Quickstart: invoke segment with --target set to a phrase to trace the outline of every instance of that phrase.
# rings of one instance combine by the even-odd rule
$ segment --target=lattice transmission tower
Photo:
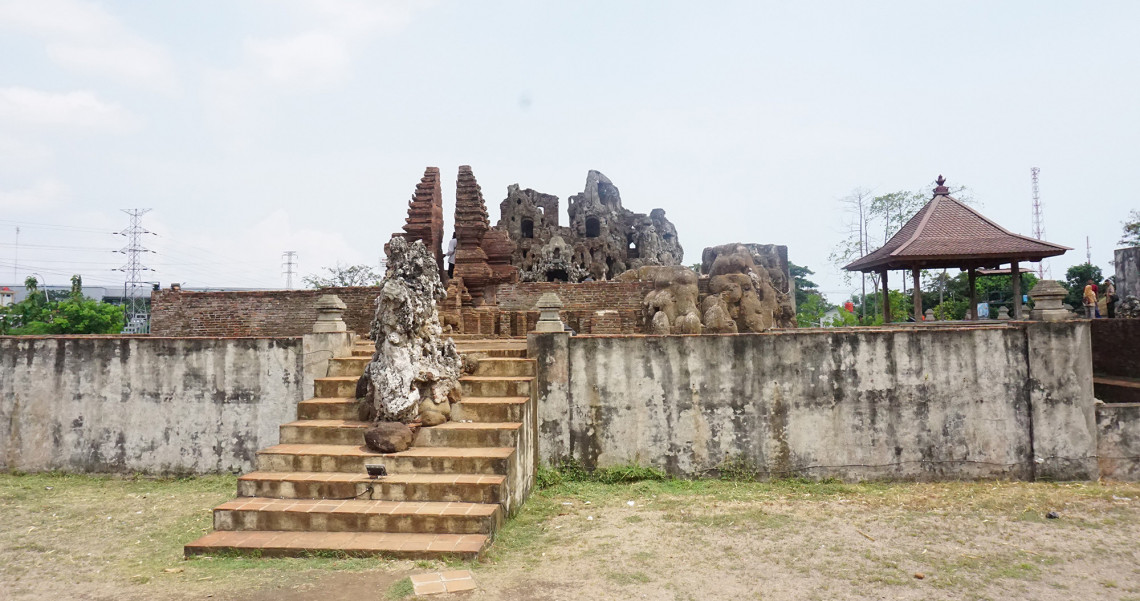
[[[1043,219],[1043,213],[1039,193],[1039,188],[1038,177],[1040,170],[1038,167],[1031,167],[1032,190],[1033,206],[1033,233],[1035,238],[1039,240],[1044,240],[1045,231]],[[1046,279],[1049,274],[1049,268],[1045,259],[1038,263],[1038,275],[1039,279]]]
[[[293,289],[293,277],[297,264],[296,260],[297,256],[297,251],[293,251],[285,251],[282,256],[283,261],[282,264],[286,278],[286,289]]]
[[[127,238],[127,246],[117,251],[127,256],[125,265],[117,270],[125,273],[123,300],[127,322],[123,333],[145,333],[149,331],[149,290],[150,282],[143,279],[144,272],[155,271],[141,262],[141,255],[153,251],[143,247],[142,238],[145,234],[154,234],[141,226],[141,217],[152,209],[147,209],[121,209],[130,216],[130,226],[118,233]]]

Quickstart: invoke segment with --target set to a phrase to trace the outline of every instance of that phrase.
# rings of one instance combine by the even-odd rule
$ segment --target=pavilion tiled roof
[[[893,236],[880,248],[844,267],[849,271],[880,271],[886,269],[952,267],[993,267],[1016,260],[1023,261],[1039,261],[1043,258],[1062,254],[1071,248],[1012,233],[950,196],[943,177],[939,176],[933,198]]]

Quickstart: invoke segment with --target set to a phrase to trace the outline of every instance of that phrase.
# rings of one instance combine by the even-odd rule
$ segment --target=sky
[[[456,168],[469,163],[481,185],[493,224],[510,183],[559,196],[564,226],[566,198],[581,191],[589,169],[602,171],[619,187],[625,207],[643,213],[660,206],[676,225],[687,263],[699,262],[702,248],[735,241],[788,245],[790,261],[810,267],[831,301],[840,302],[857,287],[827,258],[852,225],[841,200],[860,187],[875,194],[928,188],[938,174],[969,189],[981,212],[1013,232],[1032,234],[1031,167],[1039,167],[1046,239],[1075,249],[1049,263],[1054,278],[1086,258],[1086,237],[1095,263],[1108,273],[1128,211],[1139,208],[1131,176],[1140,160],[1140,2],[852,2],[488,1],[222,0],[131,2],[76,0],[0,0],[0,284],[20,283],[33,272],[49,284],[64,284],[76,272],[89,284],[123,285],[125,209],[144,208],[146,280],[194,287],[284,287],[282,252],[297,251],[296,280],[334,264],[378,263],[384,242],[403,225],[407,203],[426,165],[441,168],[448,232],[452,223]]]

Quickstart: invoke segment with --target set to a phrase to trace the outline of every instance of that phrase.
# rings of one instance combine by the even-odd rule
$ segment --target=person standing
[[[1106,305],[1106,314],[1108,318],[1115,318],[1115,305],[1117,301],[1117,298],[1114,284],[1111,279],[1106,279],[1103,284],[1103,288]]]
[[[449,279],[453,277],[455,262],[454,264],[457,241],[456,236],[454,233],[449,243],[448,249],[445,255],[448,262],[447,274]]]
[[[1086,318],[1093,319],[1096,317],[1096,310],[1097,296],[1096,287],[1093,280],[1089,279],[1084,289],[1082,301],[1086,312]]]

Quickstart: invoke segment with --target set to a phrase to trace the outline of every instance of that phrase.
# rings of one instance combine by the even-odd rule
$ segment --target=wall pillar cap
[[[348,330],[342,318],[347,306],[339,297],[333,294],[323,294],[316,300],[315,307],[318,314],[313,329],[313,333],[344,332]]]
[[[536,308],[541,312],[536,327],[536,332],[561,332],[565,331],[565,327],[561,320],[559,311],[564,305],[558,295],[552,292],[547,292],[542,295],[536,304]]]

